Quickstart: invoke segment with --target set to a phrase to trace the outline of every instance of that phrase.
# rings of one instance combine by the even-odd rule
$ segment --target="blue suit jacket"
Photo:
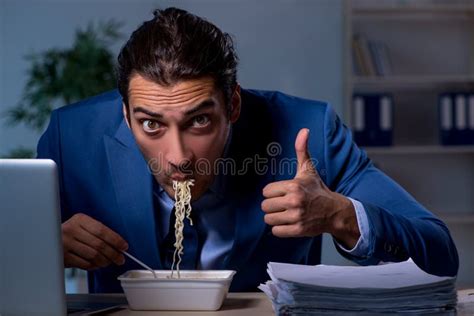
[[[348,258],[360,264],[375,264],[381,261],[402,261],[410,257],[423,269],[430,273],[440,275],[456,275],[458,267],[458,258],[455,246],[444,223],[430,213],[392,180],[375,168],[364,152],[353,143],[351,134],[327,103],[306,100],[275,92],[242,90],[242,116],[233,126],[233,136],[228,155],[243,164],[246,157],[268,158],[267,170],[250,169],[246,174],[232,177],[230,194],[226,197],[235,205],[235,235],[232,250],[225,260],[224,267],[238,271],[231,286],[231,291],[253,291],[258,284],[267,280],[266,265],[269,261],[314,264],[320,263],[321,238],[278,238],[272,235],[270,228],[264,222],[261,207],[263,187],[270,182],[293,178],[294,174],[289,167],[274,173],[270,164],[281,166],[295,157],[294,140],[299,129],[305,127],[311,130],[309,145],[312,157],[323,180],[330,189],[358,200],[363,204],[368,215],[371,246],[367,258]],[[118,233],[128,241],[131,253],[155,269],[161,269],[160,250],[157,243],[152,188],[152,179],[146,163],[122,117],[121,98],[116,90],[54,111],[48,128],[38,143],[38,158],[52,158],[59,167],[62,216],[63,222],[79,211],[100,221]],[[130,269],[141,268],[128,260],[124,266],[111,266],[89,273],[90,292],[122,292],[117,276]],[[271,142],[276,142],[276,151],[266,150]]]

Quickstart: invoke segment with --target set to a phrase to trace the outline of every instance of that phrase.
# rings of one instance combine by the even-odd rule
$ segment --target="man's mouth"
[[[169,176],[171,180],[178,181],[183,181],[187,180],[192,179],[192,176],[190,175],[186,175],[179,173],[174,173]]]

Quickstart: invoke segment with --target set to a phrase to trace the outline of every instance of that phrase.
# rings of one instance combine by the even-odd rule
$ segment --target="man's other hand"
[[[272,226],[272,233],[279,237],[313,237],[325,233],[330,233],[346,247],[353,248],[360,236],[355,210],[351,201],[342,195],[331,191],[325,184],[318,173],[311,159],[308,148],[309,129],[300,129],[295,141],[295,147],[298,163],[297,172],[294,179],[270,183],[263,190],[264,200],[261,205],[262,209],[266,214],[264,219],[267,224]]]
[[[124,264],[125,259],[120,250],[124,251],[128,249],[128,244],[122,237],[98,221],[82,213],[78,213],[62,224],[62,235],[64,254],[64,261],[65,267],[75,267],[87,270],[93,270],[99,268],[105,267],[113,263],[120,265]]]

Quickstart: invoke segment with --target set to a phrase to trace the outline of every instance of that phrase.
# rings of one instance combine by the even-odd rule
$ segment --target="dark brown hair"
[[[128,110],[128,92],[130,77],[136,73],[158,84],[168,86],[182,80],[194,79],[209,76],[213,77],[217,88],[223,92],[227,107],[227,112],[230,112],[230,101],[237,81],[236,72],[238,61],[230,35],[221,31],[218,27],[202,18],[180,9],[174,8],[168,8],[164,10],[155,10],[153,19],[145,22],[136,30],[132,34],[128,41],[122,48],[118,57],[118,89]]]

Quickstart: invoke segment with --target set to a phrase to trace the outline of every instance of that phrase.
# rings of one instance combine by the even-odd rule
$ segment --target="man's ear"
[[[122,104],[122,108],[123,114],[125,121],[126,122],[128,127],[131,128],[130,125],[130,121],[129,112],[125,104],[123,102]]]
[[[238,119],[240,117],[241,107],[241,89],[239,84],[237,84],[233,94],[232,97],[231,102],[230,121],[231,123],[235,123]]]

